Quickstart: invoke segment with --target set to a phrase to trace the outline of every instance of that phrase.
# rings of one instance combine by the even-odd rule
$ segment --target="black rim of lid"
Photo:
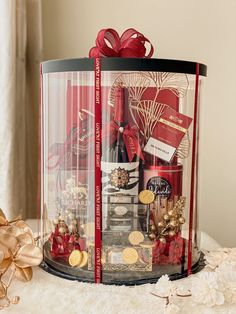
[[[179,73],[192,74],[196,74],[196,68],[197,62],[185,61],[179,60],[163,59],[159,59],[129,58],[112,58],[101,58],[101,71],[141,71],[162,72]],[[87,71],[94,71],[94,58],[80,58],[78,59],[70,59],[52,60],[46,61],[41,63],[42,67],[42,73],[66,72]],[[207,76],[207,65],[199,63],[199,75],[203,76]]]

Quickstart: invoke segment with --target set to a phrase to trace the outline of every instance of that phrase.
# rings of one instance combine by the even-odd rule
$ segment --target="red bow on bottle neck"
[[[122,127],[118,126],[113,120],[107,124],[103,131],[103,135],[105,138],[109,138],[109,145],[114,143],[117,139],[118,135],[118,132],[122,132],[123,136],[124,143],[126,147],[129,161],[130,163],[134,159],[135,155],[141,159],[143,160],[144,159],[140,145],[137,135],[138,135],[138,129],[135,125],[131,127],[128,123],[125,127]]]
[[[154,49],[152,45],[148,39],[144,35],[132,28],[128,29],[123,33],[120,38],[119,35],[114,29],[109,28],[100,30],[97,36],[96,41],[96,46],[90,49],[89,53],[89,57],[112,57],[135,58],[149,58],[153,55]],[[146,49],[145,44],[146,42],[150,44],[150,51],[146,56]]]

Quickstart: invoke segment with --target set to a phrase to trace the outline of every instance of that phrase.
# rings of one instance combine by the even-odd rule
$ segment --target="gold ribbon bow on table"
[[[39,265],[42,262],[43,256],[41,249],[36,246],[34,235],[31,229],[20,217],[10,221],[7,220],[2,210],[0,208],[0,309],[7,307],[11,304],[17,304],[21,298],[18,295],[10,299],[8,295],[8,291],[13,278],[15,278],[21,281],[26,282],[32,279],[33,272],[31,267]]]

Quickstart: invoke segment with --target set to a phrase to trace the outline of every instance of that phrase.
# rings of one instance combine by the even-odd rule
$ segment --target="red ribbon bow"
[[[152,45],[148,39],[144,35],[132,28],[128,29],[123,33],[120,38],[119,35],[114,29],[109,28],[100,30],[97,36],[96,41],[96,46],[90,49],[89,53],[89,57],[113,57],[136,58],[149,58],[153,55],[154,49]],[[147,41],[150,45],[150,51],[146,56],[146,49],[145,44]]]
[[[112,121],[107,124],[103,131],[104,132],[103,137],[108,137],[111,142],[108,144],[113,144],[117,139],[118,132],[122,132],[123,134],[124,143],[126,147],[129,161],[130,162],[132,161],[135,155],[136,155],[143,160],[144,159],[137,135],[138,134],[138,130],[136,126],[130,126],[129,124],[122,128],[119,126],[113,121]]]

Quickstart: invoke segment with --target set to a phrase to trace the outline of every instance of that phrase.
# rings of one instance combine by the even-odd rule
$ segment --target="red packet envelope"
[[[161,116],[158,122],[155,134],[151,137],[149,139],[145,147],[144,146],[144,151],[170,163],[174,155],[190,125],[192,121],[192,118],[182,114],[171,108],[167,106],[167,108]]]

